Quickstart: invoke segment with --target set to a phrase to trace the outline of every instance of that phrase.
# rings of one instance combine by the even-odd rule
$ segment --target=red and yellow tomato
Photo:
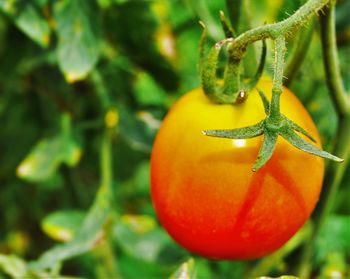
[[[202,130],[219,129],[231,129],[255,124],[265,118],[263,106],[257,91],[250,92],[246,101],[238,105],[223,105],[212,103],[200,88],[189,92],[179,99],[167,115],[155,140],[151,161],[151,194],[156,213],[161,223],[171,236],[181,245],[192,252],[213,259],[255,259],[275,251],[294,235],[309,217],[319,198],[324,172],[324,164],[323,159],[298,150],[280,137],[273,155],[266,165],[256,172],[251,170],[262,142],[263,136],[250,139],[226,139],[203,136]],[[285,88],[281,97],[281,112],[308,131],[317,141],[320,148],[320,138],[314,123],[306,110],[292,92]],[[272,86],[271,81],[262,81],[257,85],[270,99]]]

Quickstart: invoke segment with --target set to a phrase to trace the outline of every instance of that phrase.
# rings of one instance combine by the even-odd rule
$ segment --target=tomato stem
[[[297,29],[304,25],[314,13],[316,13],[325,6],[328,2],[328,0],[308,0],[304,5],[299,8],[296,12],[286,19],[280,22],[272,24],[269,24],[252,29],[245,32],[236,38],[234,44],[231,44],[229,51],[231,61],[235,61],[239,65],[245,53],[248,46],[249,45],[259,40],[263,40],[269,38],[276,40],[280,37],[286,37],[293,33]],[[232,88],[233,92],[237,92],[240,88]]]
[[[276,39],[275,44],[275,53],[274,72],[273,83],[272,94],[271,107],[269,117],[270,120],[276,124],[281,121],[280,106],[280,96],[282,92],[283,72],[284,62],[284,58],[286,50],[285,43],[285,39],[282,35]]]
[[[228,60],[225,71],[224,80],[224,86],[217,86],[216,81],[216,68],[219,51],[214,60],[212,56],[208,61],[207,66],[211,68],[211,74],[209,75],[205,74],[207,70],[202,70],[202,82],[204,91],[212,101],[219,103],[234,103],[240,90],[242,90],[240,81],[241,77],[240,68],[240,64],[246,52],[249,45],[259,40],[270,38],[274,40],[283,40],[306,23],[310,18],[327,4],[330,0],[309,0],[287,19],[277,23],[264,25],[247,31],[243,33],[233,40],[228,44]],[[235,22],[233,16],[236,16],[232,10],[235,8],[232,3],[240,2],[241,1],[227,0],[227,4],[230,18],[233,24]],[[226,35],[230,34],[226,31]]]
[[[267,39],[268,38],[275,39],[278,37],[282,36],[286,37],[294,32],[299,28],[305,24],[309,19],[311,17],[326,5],[330,0],[308,0],[304,5],[299,8],[296,12],[286,19],[280,22],[272,24],[269,24],[252,29],[245,32],[236,38],[235,43],[231,45],[231,53],[232,57],[239,61],[241,60],[244,55],[247,46],[259,40]]]

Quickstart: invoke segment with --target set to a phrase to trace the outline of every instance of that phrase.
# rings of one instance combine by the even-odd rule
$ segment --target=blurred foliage
[[[191,255],[173,242],[156,221],[149,194],[149,158],[155,134],[167,110],[180,95],[200,84],[197,68],[198,56],[198,44],[201,32],[198,20],[205,21],[209,31],[209,45],[222,37],[218,13],[220,9],[227,13],[224,1],[160,0],[139,1],[135,0],[58,0],[0,0],[0,116],[1,120],[0,155],[0,278],[49,278],[243,278],[248,274],[276,276],[294,273],[295,253],[308,234],[305,228],[276,253],[260,260],[244,262],[212,261]],[[318,237],[312,271],[322,279],[333,275],[350,276],[350,266],[350,176],[348,171],[341,186],[335,211]],[[319,129],[326,149],[331,149],[337,124],[337,119],[324,81],[319,34],[315,31],[306,59],[291,86],[311,113]],[[251,0],[243,1],[241,30],[283,19],[298,8],[302,1],[286,1]],[[350,0],[341,0],[338,5],[337,29],[341,67],[346,86],[350,87],[350,23],[348,13]],[[245,62],[246,74],[250,74],[255,57],[248,55]],[[289,50],[294,47],[295,37],[291,37],[288,44]],[[250,53],[259,52],[260,45],[256,44]],[[272,61],[270,56],[266,70],[271,69]]]

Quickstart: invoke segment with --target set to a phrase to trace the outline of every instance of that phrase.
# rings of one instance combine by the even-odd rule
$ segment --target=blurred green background
[[[190,254],[174,243],[157,222],[149,195],[149,161],[153,139],[167,110],[181,94],[200,85],[198,70],[198,46],[202,30],[197,21],[202,20],[208,27],[208,47],[224,37],[219,20],[219,10],[226,12],[225,1],[197,0],[0,0],[0,246],[0,278],[32,277],[37,278],[169,278],[240,278],[255,276],[293,274],[298,252],[310,229],[309,223],[281,250],[261,260],[243,262],[211,261]],[[318,238],[312,261],[313,275],[328,279],[331,273],[350,277],[350,172],[348,167],[334,209]],[[337,125],[337,118],[325,84],[318,28],[317,24],[304,62],[289,85],[311,113],[321,133],[325,149],[331,150]],[[240,13],[240,24],[235,26],[239,32],[270,22],[282,20],[297,9],[302,1],[275,0],[245,0]],[[346,87],[350,88],[350,0],[338,1],[337,16],[338,45],[342,72]],[[258,42],[251,49],[245,61],[245,74],[250,77],[257,64],[254,53],[259,54],[261,46]],[[299,42],[296,35],[288,41],[288,55]],[[269,49],[266,71],[271,72],[273,59]]]

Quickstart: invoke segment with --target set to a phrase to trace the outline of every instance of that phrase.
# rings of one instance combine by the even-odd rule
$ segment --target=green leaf
[[[243,139],[256,137],[263,134],[264,130],[264,121],[263,121],[251,126],[241,128],[233,129],[210,130],[206,130],[202,133],[207,136],[217,137],[222,138],[239,139]]]
[[[0,10],[9,15],[19,29],[23,32],[36,43],[43,47],[48,47],[50,40],[50,28],[46,20],[33,5],[33,4],[28,1],[18,0],[0,0]]]
[[[100,188],[93,205],[90,209],[80,229],[71,241],[61,245],[57,245],[47,251],[36,261],[31,263],[31,268],[38,270],[52,267],[59,262],[87,252],[93,248],[100,236],[101,238],[100,232],[110,213],[111,204],[110,197],[111,194],[108,185],[102,185]]]
[[[166,99],[166,94],[164,91],[147,72],[139,72],[136,78],[134,86],[135,90],[134,89],[136,99],[140,105],[162,105],[165,103]]]
[[[117,242],[126,253],[138,259],[148,262],[155,262],[157,259],[162,249],[170,240],[163,230],[158,227],[155,220],[151,217],[146,215],[125,215],[120,218],[113,230],[113,233]]]
[[[50,40],[50,30],[49,26],[47,22],[37,11],[31,4],[27,3],[27,4],[16,18],[15,21],[18,28],[22,30],[25,34],[38,44],[43,47],[48,47]]]
[[[135,111],[133,111],[125,105],[120,105],[118,108],[120,119],[118,126],[118,129],[121,135],[126,141],[133,149],[148,153],[151,151],[156,131],[156,127],[153,127],[143,119],[141,113],[138,118]],[[157,121],[153,119],[147,122],[152,122]],[[149,118],[153,115],[148,114]]]
[[[267,129],[265,129],[264,134],[264,138],[262,146],[259,152],[258,157],[253,166],[252,170],[255,171],[259,170],[271,157],[275,148],[277,142],[278,134],[277,132],[270,131]]]
[[[116,5],[115,9],[111,9],[104,19],[105,26],[109,26],[105,29],[106,35],[112,44],[136,64],[147,72],[168,92],[172,92],[178,88],[179,82],[179,77],[177,71],[174,66],[175,59],[177,64],[177,57],[175,58],[175,43],[173,34],[168,21],[168,1],[137,1],[113,0],[120,5]]]
[[[21,178],[33,182],[42,182],[48,180],[54,175],[61,164],[64,163],[70,167],[74,166],[78,163],[81,156],[81,148],[75,140],[71,136],[67,137],[62,135],[55,136],[57,137],[40,140],[27,157],[21,162],[17,168],[17,175]]]
[[[343,253],[346,257],[350,257],[350,216],[346,215],[330,215],[326,220],[316,240],[316,252],[315,259],[318,263],[322,262],[326,260],[328,255],[332,253],[337,252]]]
[[[134,279],[151,279],[166,278],[172,271],[171,266],[162,264],[158,262],[152,263],[143,261],[133,257],[126,254],[120,254],[118,258],[118,268],[119,266],[121,276],[117,278]]]
[[[170,277],[170,279],[180,279],[184,278],[188,279],[192,279],[196,278],[196,275],[195,262],[193,258],[190,258],[190,259],[182,264],[181,265]]]
[[[22,278],[26,276],[28,271],[27,268],[26,263],[20,258],[14,255],[6,255],[0,254],[0,269],[4,271],[6,273],[14,278]]]
[[[56,240],[65,242],[70,240],[74,237],[84,221],[85,213],[79,211],[71,210],[66,211],[57,211],[48,215],[42,221],[41,226],[43,230],[47,235]]]
[[[57,33],[59,41],[58,42],[57,51],[58,63],[68,82],[73,82],[84,79],[93,68],[97,62],[100,52],[100,35],[98,16],[96,7],[94,5],[92,1],[78,0],[73,1],[67,0],[60,1],[55,1],[54,10],[54,17],[57,23]]]
[[[343,162],[344,160],[327,152],[322,150],[315,146],[311,144],[302,138],[298,136],[295,132],[288,127],[280,130],[280,135],[287,140],[291,144],[299,149],[311,154],[316,155],[320,157],[332,160],[338,162]]]

